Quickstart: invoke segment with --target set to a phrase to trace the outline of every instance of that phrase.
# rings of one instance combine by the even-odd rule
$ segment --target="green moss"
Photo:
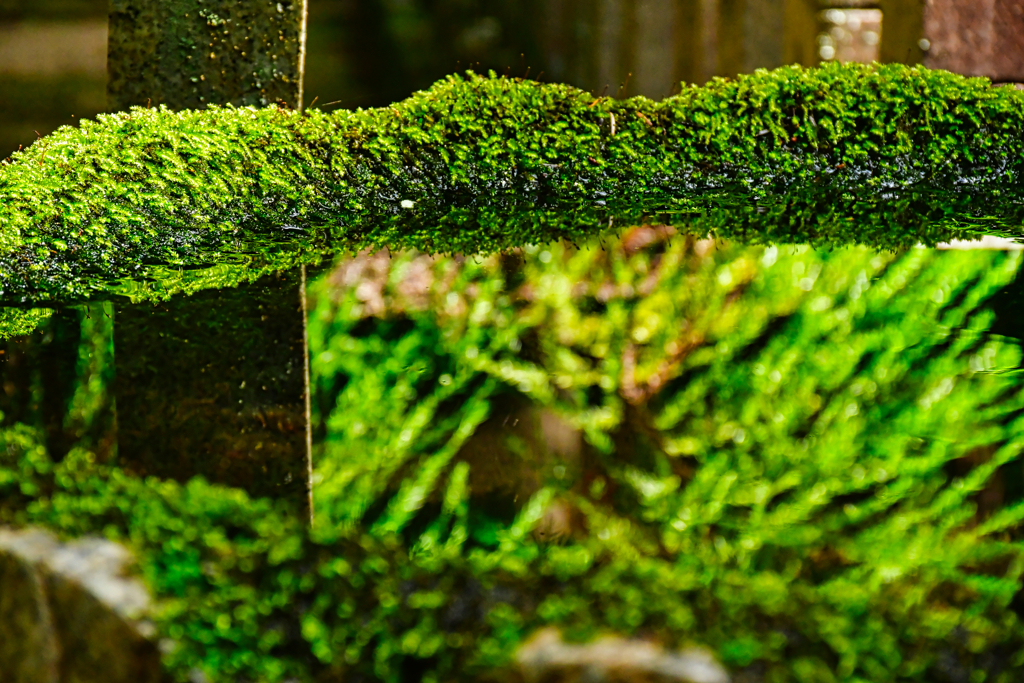
[[[66,534],[101,533],[130,543],[160,603],[160,633],[179,644],[165,659],[179,681],[197,666],[216,680],[455,679],[501,673],[516,645],[535,627],[554,622],[581,639],[607,628],[711,645],[732,668],[764,667],[775,681],[934,680],[948,651],[964,669],[1007,682],[1023,664],[1019,620],[1010,603],[1021,592],[1021,503],[977,515],[973,496],[997,470],[1020,462],[1020,390],[1009,372],[1021,360],[1018,346],[990,336],[985,300],[1012,278],[1018,255],[729,248],[713,258],[693,258],[693,242],[660,245],[641,227],[600,256],[589,239],[655,212],[687,229],[762,242],[861,243],[892,249],[983,231],[1014,233],[1020,220],[1021,95],[977,80],[904,67],[831,66],[815,71],[787,68],[689,90],[665,102],[600,100],[570,88],[511,80],[454,77],[389,109],[333,113],[217,108],[195,113],[137,109],[50,135],[0,169],[0,287],[5,298],[74,298],[107,291],[142,299],[254,278],[270,270],[368,246],[417,247],[426,252],[487,252],[536,241],[521,269],[500,258],[440,260],[432,307],[401,288],[415,256],[398,258],[381,296],[392,308],[377,325],[365,325],[372,304],[350,289],[322,295],[311,319],[312,356],[327,433],[321,459],[321,521],[311,534],[288,502],[259,499],[196,479],[187,484],[134,478],[77,448],[55,464],[34,431],[20,424],[0,431],[0,522],[45,525]],[[473,433],[500,425],[500,410],[522,407],[523,398],[562,415],[585,434],[586,456],[577,470],[548,467],[504,508],[495,471],[479,476],[486,450],[469,450]],[[582,522],[564,545],[538,542],[539,525],[551,504],[569,506]],[[98,410],[93,393],[81,393],[72,407],[83,424]],[[988,461],[955,478],[948,473],[979,449],[990,449]],[[512,462],[530,445],[528,434],[507,444]],[[522,284],[527,305],[505,296]],[[590,245],[572,251],[558,236]],[[594,286],[580,298],[571,283]]]
[[[21,309],[0,307],[0,342],[13,337],[28,334],[42,322],[51,316],[53,312],[48,309]]]
[[[199,267],[240,259],[247,267],[264,268],[278,257],[375,247],[414,247],[427,252],[483,252],[564,238],[578,241],[653,214],[698,233],[713,232],[754,242],[804,242],[819,246],[862,243],[887,250],[987,232],[1015,234],[1020,228],[1024,93],[944,72],[893,65],[829,65],[818,69],[784,68],[687,89],[666,101],[599,99],[575,88],[510,79],[454,76],[389,108],[332,112],[220,107],[185,112],[138,108],[58,130],[0,166],[0,253],[9,267],[0,276],[0,297],[83,297],[101,280],[144,277],[152,266]]]
[[[476,641],[475,661],[498,662],[533,626],[552,622],[582,638],[606,629],[645,633],[676,645],[691,637],[712,647],[735,671],[751,665],[771,681],[939,680],[947,650],[960,666],[1007,682],[1024,658],[1013,601],[1021,592],[1022,528],[1020,410],[1024,396],[1013,373],[1022,355],[1016,341],[986,333],[993,321],[987,300],[1014,278],[1021,265],[1019,253],[914,250],[884,255],[862,247],[830,251],[699,244],[642,226],[621,237],[578,249],[564,243],[526,249],[512,268],[507,257],[432,259],[410,252],[389,260],[367,254],[315,287],[309,326],[314,396],[325,434],[314,458],[318,534],[333,539],[360,529],[382,538],[400,532],[414,559],[469,557],[476,578],[496,576],[536,597],[490,613],[490,633]],[[531,404],[556,415],[584,437],[578,456],[561,458],[529,417]],[[567,512],[562,546],[535,542],[551,505]],[[975,497],[996,471],[1004,472],[1008,495],[995,509]]]

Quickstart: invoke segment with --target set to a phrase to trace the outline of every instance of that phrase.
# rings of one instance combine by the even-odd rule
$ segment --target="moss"
[[[48,309],[28,309],[6,308],[0,307],[0,342],[13,337],[28,334],[52,315],[52,311]]]
[[[861,243],[888,250],[988,232],[1015,234],[1021,222],[1021,167],[1024,162],[1024,94],[977,79],[901,65],[828,65],[819,69],[784,68],[691,88],[660,103],[640,98],[621,101],[597,97],[568,86],[472,75],[451,77],[388,108],[333,112],[217,107],[195,112],[136,108],[56,131],[0,167],[0,255],[10,267],[0,274],[0,297],[58,298],[83,296],[101,281],[142,277],[155,266],[198,268],[226,261],[262,269],[283,254],[291,258],[371,247],[415,247],[427,252],[490,252],[530,242],[585,238],[654,215],[698,233],[711,232],[752,242],[804,242],[819,246]]]
[[[1021,95],[973,79],[903,67],[830,66],[817,71],[788,68],[687,90],[666,102],[604,100],[570,88],[496,78],[454,77],[389,109],[335,113],[219,108],[194,113],[138,108],[47,137],[0,168],[2,297],[75,298],[110,289],[142,299],[252,276],[336,251],[385,246],[474,253],[565,237],[592,245],[573,253],[565,244],[530,250],[518,277],[533,288],[524,312],[503,298],[495,261],[438,270],[440,323],[394,277],[380,296],[409,300],[403,320],[366,328],[354,292],[316,309],[310,331],[340,345],[333,361],[314,340],[326,415],[340,407],[373,417],[370,434],[358,434],[351,419],[327,436],[358,455],[345,467],[324,468],[325,523],[310,534],[291,506],[194,479],[187,484],[132,477],[76,447],[57,464],[23,424],[0,430],[0,522],[42,524],[66,534],[102,533],[133,545],[145,578],[161,599],[160,632],[178,643],[165,660],[181,681],[196,667],[218,680],[443,680],[499,672],[526,633],[549,622],[582,639],[606,628],[711,644],[733,668],[760,667],[778,681],[936,679],[950,651],[956,666],[1007,682],[1024,661],[1014,600],[1021,588],[1020,503],[976,516],[972,497],[998,469],[1020,461],[1020,393],[1006,369],[1019,365],[1020,348],[985,334],[991,319],[983,304],[1019,267],[1016,255],[875,254],[866,250],[730,252],[716,262],[691,258],[692,242],[639,254],[651,228],[629,233],[615,254],[598,258],[589,238],[655,212],[687,229],[763,242],[854,243],[892,249],[985,231],[1014,231],[1020,218]],[[587,468],[527,485],[528,500],[508,510],[469,498],[482,485],[461,448],[503,395],[517,392],[569,416],[587,438]],[[573,512],[565,545],[536,542],[547,507]],[[946,467],[978,448],[991,448],[988,462],[951,481]],[[578,303],[566,273],[580,279],[597,265],[604,280]],[[405,440],[403,470],[380,457]]]
[[[911,250],[898,256],[859,249],[756,248],[669,239],[670,230],[640,227],[615,240],[578,249],[564,243],[524,249],[515,287],[499,256],[482,259],[362,256],[313,289],[318,302],[310,317],[311,362],[325,434],[316,456],[316,524],[322,538],[342,538],[356,528],[377,535],[400,532],[413,560],[468,557],[476,582],[499,576],[510,606],[492,610],[469,661],[495,663],[538,623],[555,623],[583,638],[604,629],[645,634],[676,645],[689,636],[712,646],[737,673],[762,671],[763,680],[940,680],[944,657],[1007,682],[1024,655],[1011,602],[1021,591],[1020,495],[992,505],[981,482],[1021,461],[1019,384],[1002,373],[1020,364],[1019,344],[985,333],[993,319],[985,304],[1020,270],[1019,253]],[[528,398],[583,432],[584,444],[577,456],[561,460],[508,394]],[[540,543],[539,532],[560,527],[562,544]],[[989,455],[983,467],[958,468],[983,451]],[[993,635],[972,654],[966,644],[983,632]],[[512,505],[504,511],[494,502],[504,494]]]

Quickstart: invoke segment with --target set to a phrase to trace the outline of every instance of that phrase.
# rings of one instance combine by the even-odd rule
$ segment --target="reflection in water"
[[[286,498],[305,508],[306,478],[303,330],[298,271],[270,275],[236,288],[212,289],[158,303],[97,302],[59,308],[53,313],[47,309],[3,309],[12,336],[0,342],[0,411],[5,424],[25,423],[42,431],[47,451],[60,460],[74,447],[92,451],[101,461],[115,463],[136,476],[156,476],[184,481],[198,475],[216,483],[243,488],[253,495]],[[181,274],[173,270],[165,282],[118,283],[121,289],[158,295],[180,285]],[[241,273],[234,280],[250,278],[253,273]],[[209,284],[221,284],[221,278],[208,279]]]
[[[415,558],[514,556],[542,573],[554,572],[567,581],[533,608],[572,628],[596,621],[626,631],[644,624],[661,634],[667,623],[715,641],[726,663],[765,681],[781,666],[762,660],[770,651],[825,675],[837,657],[855,667],[890,667],[852,643],[873,642],[887,659],[937,647],[925,615],[977,609],[997,640],[1018,582],[1022,511],[1020,341],[992,334],[991,298],[1015,279],[1021,252],[911,250],[890,255],[859,248],[820,252],[801,247],[748,247],[676,236],[670,228],[643,226],[600,244],[534,246],[482,259],[364,253],[341,264],[314,287],[309,337],[320,437],[314,460],[316,527],[328,538],[364,529],[381,539],[398,532]],[[619,572],[611,594],[596,588]],[[959,667],[974,656],[955,647]],[[1007,591],[998,599],[981,585]],[[992,672],[1010,663],[993,659]]]
[[[831,217],[886,237],[926,224],[995,231],[1019,229],[1018,187],[1008,182],[1000,205],[977,189],[995,176],[983,160],[977,177],[949,175],[947,186],[864,195],[872,164],[806,190],[781,173],[751,195],[742,168],[725,168],[702,186],[684,174],[641,203],[631,189],[619,204],[600,192],[580,194],[578,206],[550,199],[558,174],[545,167],[502,196],[449,187],[409,166],[368,199],[382,210],[356,219],[351,206],[321,210],[338,223],[380,235],[449,233],[479,246],[477,230],[522,235],[538,244],[483,258],[370,253],[344,259],[313,288],[310,326],[317,419],[316,529],[306,538],[293,506],[253,500],[197,482],[195,474],[263,496],[295,498],[303,480],[300,329],[294,267],[337,249],[330,219],[296,226],[291,205],[268,218],[224,199],[230,234],[211,233],[204,224],[154,223],[162,237],[105,279],[60,270],[65,261],[49,257],[52,291],[26,277],[26,306],[41,292],[84,302],[70,307],[0,309],[0,517],[59,521],[71,534],[127,527],[154,588],[171,608],[162,632],[179,641],[169,657],[194,679],[198,660],[247,678],[447,680],[498,665],[528,631],[549,623],[580,639],[608,629],[675,647],[693,639],[711,646],[739,681],[966,680],[978,672],[1007,681],[1021,665],[1021,388],[1019,253],[835,250],[714,243],[646,224],[598,243],[542,243],[553,235],[661,220],[669,224],[786,239]],[[673,82],[815,59],[816,3],[715,0],[557,0],[545,3],[544,31],[528,25],[535,2],[353,2],[363,43],[387,54],[355,65],[356,78],[393,94],[356,93],[383,105],[451,71],[451,58],[489,60],[496,68],[543,61],[549,77],[611,94],[667,95]],[[110,473],[84,453],[131,472],[193,481],[185,489]],[[623,136],[627,120],[651,123],[644,109],[613,119],[600,109],[601,135]],[[397,197],[437,198],[398,212]],[[34,432],[44,447],[15,460]],[[43,449],[66,466],[52,477]],[[893,162],[897,176],[913,167],[906,157]],[[406,80],[382,78],[397,63]]]
[[[268,276],[239,288],[210,290],[158,304],[118,305],[115,331],[119,464],[137,476],[153,475],[183,481],[200,474],[210,481],[243,488],[253,495],[283,497],[302,502],[306,486],[303,324],[297,272]]]
[[[1021,538],[1020,342],[1013,314],[1021,252],[839,249],[828,252],[793,246],[763,247],[695,239],[664,226],[643,225],[594,243],[533,245],[486,257],[432,257],[412,251],[344,257],[311,288],[310,339],[316,417],[315,528],[285,572],[302,572],[343,546],[352,570],[419,602],[409,610],[461,639],[441,646],[444,660],[405,654],[418,670],[457,671],[546,623],[587,638],[596,629],[645,634],[674,649],[690,639],[707,644],[740,680],[765,681],[796,664],[826,677],[840,670],[888,673],[909,657],[926,670],[1010,667]],[[256,425],[263,379],[247,373],[243,360],[282,349],[297,302],[277,305],[251,288],[216,293],[241,297],[254,316],[226,319],[212,292],[155,306],[94,304],[59,309],[33,333],[6,341],[1,366],[5,421],[34,425],[56,459],[76,445],[110,459],[116,441],[126,469],[184,479],[196,473],[277,497],[291,495],[279,483],[301,460],[257,444],[274,426]],[[296,633],[281,643],[352,648],[361,667],[377,660],[347,609],[373,619],[375,637],[390,638],[389,606],[310,582],[302,611],[281,607],[255,618],[262,628]],[[224,367],[194,363],[163,348],[188,323],[188,342],[219,347]],[[198,559],[167,549],[154,570],[174,596]],[[215,372],[225,398],[189,396],[191,377]],[[264,570],[242,567],[225,586],[261,585]],[[92,505],[88,487],[60,504]],[[71,482],[88,471],[76,455]],[[183,652],[212,647],[197,636]],[[379,564],[376,547],[397,558]]]
[[[112,306],[102,303],[90,303],[51,311],[44,309],[3,309],[0,316],[25,323],[11,332],[19,333],[5,339],[0,335],[0,414],[5,425],[21,423],[40,429],[46,447],[53,456],[61,458],[74,447],[87,449],[106,459],[116,449],[116,439],[112,385],[114,373]]]

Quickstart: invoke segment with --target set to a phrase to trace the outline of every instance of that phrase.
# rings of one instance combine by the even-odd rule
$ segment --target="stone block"
[[[930,68],[943,69],[966,75],[987,77],[997,82],[1024,82],[1024,5],[1017,0],[973,0],[967,3],[960,0],[927,0],[924,9],[924,37],[927,41],[924,64]]]
[[[126,547],[98,538],[85,538],[66,543],[59,542],[51,533],[37,529],[17,530],[0,528],[0,672],[5,683],[157,683],[165,680],[156,643],[152,639],[155,628],[146,618],[152,603],[142,582],[126,573],[132,557]]]
[[[533,635],[517,652],[516,659],[522,679],[528,683],[566,683],[580,681],[615,683],[729,683],[730,677],[723,667],[706,651],[694,648],[678,652],[668,651],[655,644],[640,640],[629,640],[615,636],[605,637],[583,645],[565,643],[555,628],[545,628]]]

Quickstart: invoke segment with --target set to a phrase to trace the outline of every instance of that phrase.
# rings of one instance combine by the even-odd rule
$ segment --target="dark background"
[[[678,90],[680,81],[702,83],[715,75],[731,75],[794,62],[812,66],[823,57],[867,61],[879,55],[877,8],[865,19],[838,25],[816,0],[309,0],[305,104],[323,108],[379,106],[396,101],[452,72],[470,69],[565,82],[608,95],[664,97]],[[0,0],[0,158],[65,124],[105,111],[107,0]],[[891,31],[881,39],[882,55],[897,36]],[[917,61],[921,55],[909,50],[897,61]],[[921,30],[918,26],[905,41],[913,47]],[[911,6],[918,0],[898,0]]]

